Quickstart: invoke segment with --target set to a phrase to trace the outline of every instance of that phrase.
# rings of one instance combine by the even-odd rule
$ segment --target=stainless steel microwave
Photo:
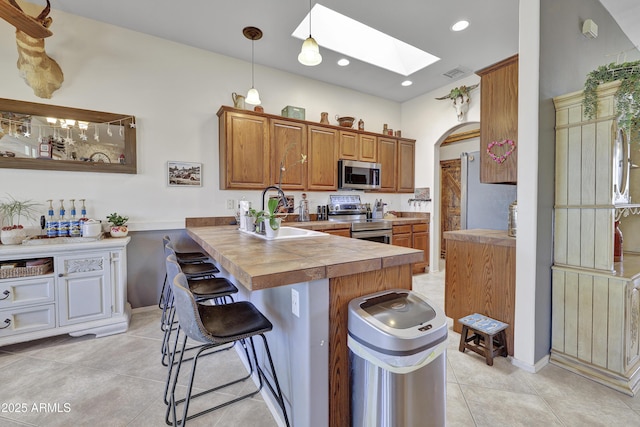
[[[381,168],[381,164],[375,163],[347,160],[338,160],[338,189],[373,190],[380,189]]]

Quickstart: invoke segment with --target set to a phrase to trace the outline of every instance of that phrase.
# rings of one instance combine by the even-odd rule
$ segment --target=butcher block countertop
[[[422,260],[422,251],[408,248],[331,235],[325,236],[283,240],[265,240],[239,231],[236,226],[216,226],[196,227],[187,225],[187,232],[212,258],[250,290],[256,290],[326,278],[332,278],[379,270],[385,268],[418,262]]]
[[[503,246],[516,247],[516,238],[508,236],[507,231],[501,230],[477,229],[469,229],[467,230],[448,231],[444,232],[444,238],[447,239],[468,242],[474,243],[489,244]]]

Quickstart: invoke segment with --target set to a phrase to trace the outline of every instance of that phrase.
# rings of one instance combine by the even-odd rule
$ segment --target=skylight
[[[311,27],[311,34],[320,46],[351,57],[405,76],[409,75],[441,59],[397,39],[319,4],[316,3],[291,35],[303,41],[309,36],[309,14],[312,14]]]

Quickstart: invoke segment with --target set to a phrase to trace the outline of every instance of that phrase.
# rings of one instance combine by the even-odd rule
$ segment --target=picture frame
[[[202,187],[202,164],[193,162],[171,161],[167,161],[167,185],[170,187]]]

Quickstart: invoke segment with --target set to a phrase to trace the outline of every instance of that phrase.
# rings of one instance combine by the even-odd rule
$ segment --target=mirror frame
[[[120,121],[124,127],[124,140],[125,144],[124,153],[127,164],[113,163],[87,162],[72,160],[59,160],[35,158],[10,158],[0,157],[0,168],[48,170],[95,172],[110,173],[116,173],[137,174],[136,127],[131,127],[131,123],[135,123],[135,116],[87,110],[0,98],[0,111],[3,111],[47,117],[67,117],[92,123],[103,123]]]

